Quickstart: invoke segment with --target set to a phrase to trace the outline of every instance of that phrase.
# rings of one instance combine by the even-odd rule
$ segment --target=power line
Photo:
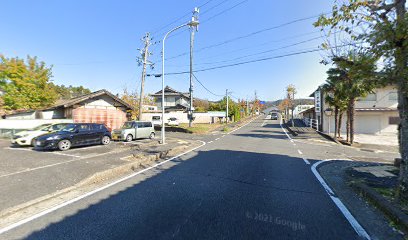
[[[245,2],[249,0],[245,0],[241,2],[237,4],[236,4],[233,6],[228,8],[217,14],[210,17],[210,18],[203,21],[200,21],[200,24],[204,23],[214,18],[223,14],[228,11],[229,11]],[[219,6],[226,2],[230,1],[228,0],[224,1],[223,1],[210,9],[201,14],[201,16],[209,12],[209,11],[214,9],[214,8]],[[174,37],[181,34],[186,31],[188,30],[186,29],[183,30],[177,33],[172,35],[173,36],[169,36],[169,38],[172,37]]]
[[[297,52],[281,55],[263,58],[247,61],[224,65],[207,68],[196,70],[193,72],[201,72],[230,67],[241,65],[258,62],[266,61],[268,60],[281,58],[291,56],[309,53],[320,51],[323,49],[318,48],[314,49]],[[177,75],[186,74],[190,72],[188,71],[181,71],[183,72],[179,72],[165,73],[165,75]],[[351,45],[349,44],[345,44],[347,45],[335,46],[336,47],[341,47]],[[152,75],[159,75],[157,74],[149,74]]]
[[[229,62],[241,59],[250,57],[267,53],[279,50],[288,48],[299,45],[305,43],[313,41],[321,38],[320,36],[318,37],[311,38],[303,41],[298,42],[288,45],[277,48],[267,50],[256,53],[246,55],[242,56],[227,60],[215,62],[209,63],[211,62],[196,64],[199,65],[205,65],[218,63],[222,63]]]
[[[202,84],[195,75],[194,73],[193,75],[194,77],[199,84],[208,92],[215,96],[219,97],[223,97],[225,95],[214,94],[216,93],[214,93]]]
[[[200,48],[196,50],[196,53],[204,50],[212,48],[217,47],[246,38],[265,32],[280,28],[289,25],[299,22],[316,18],[320,16],[321,14],[317,15],[316,15],[293,20],[285,23],[263,29],[247,34],[240,36],[214,44],[204,47]],[[184,53],[171,57],[165,59],[168,60],[176,58],[187,55],[190,52],[184,52]],[[323,14],[327,14],[329,13],[325,13]]]
[[[191,15],[191,14],[190,10],[189,12],[178,18],[169,23],[158,29],[154,31],[153,31],[152,35],[156,35],[155,34],[160,32],[164,29],[181,20],[185,18],[186,17]],[[211,2],[215,0],[209,0],[204,3],[197,8],[201,8],[205,6]]]
[[[229,11],[248,1],[249,0],[245,0],[243,1],[242,1],[229,8],[224,10],[219,13],[216,14],[201,22],[202,23],[208,22],[209,21]]]
[[[199,59],[207,59],[216,57],[221,56],[225,56],[223,55],[236,52],[240,52],[240,51],[249,49],[262,46],[268,45],[272,43],[280,42],[288,40],[290,40],[301,37],[314,34],[316,33],[320,33],[321,31],[319,30],[317,31],[316,31],[300,34],[289,36],[287,37],[274,40],[270,40],[256,45],[250,45],[252,46],[236,49],[231,51],[223,52],[219,54]]]

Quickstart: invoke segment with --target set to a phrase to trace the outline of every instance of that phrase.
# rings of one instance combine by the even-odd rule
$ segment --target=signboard
[[[316,90],[314,94],[315,106],[315,112],[321,112],[321,93],[319,89],[317,90]]]
[[[259,103],[260,105],[264,105],[265,103],[265,101],[260,101]]]

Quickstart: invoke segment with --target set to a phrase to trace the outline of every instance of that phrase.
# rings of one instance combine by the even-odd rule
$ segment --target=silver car
[[[155,135],[154,127],[153,126],[152,122],[148,121],[129,121],[124,123],[122,127],[120,129],[116,129],[112,131],[112,139],[115,140],[124,140],[128,142],[129,142],[135,139],[147,138],[154,139]]]

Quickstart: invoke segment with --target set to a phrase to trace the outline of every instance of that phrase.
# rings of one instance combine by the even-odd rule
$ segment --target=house
[[[397,135],[398,130],[398,125],[400,120],[397,108],[398,102],[398,97],[397,90],[395,86],[390,85],[385,87],[376,89],[365,97],[357,100],[355,104],[355,124],[354,126],[356,135],[357,134],[388,135]],[[319,130],[326,132],[334,132],[334,114],[331,110],[331,107],[324,100],[327,93],[323,91],[322,86],[319,86],[317,90],[313,93],[310,96],[315,98],[314,115],[314,119],[318,122]],[[341,130],[344,134],[346,131],[346,118],[345,116],[342,122]]]
[[[101,123],[105,124],[110,129],[119,128],[128,118],[128,111],[132,109],[130,105],[122,100],[118,97],[106,90],[100,90],[95,92],[70,99],[58,101],[54,106],[38,110],[19,111],[3,116],[5,120],[38,120],[42,120],[45,122],[58,119],[70,119],[76,123],[86,122]]]
[[[190,94],[177,91],[167,85],[164,90],[165,100],[164,106],[165,108],[164,122],[167,122],[169,118],[177,118],[180,123],[189,123],[188,113],[187,115],[190,105]],[[221,122],[225,121],[226,112],[222,111],[208,112],[193,112],[194,123],[212,123]],[[161,90],[153,94],[150,94],[151,97],[154,97],[157,108],[152,111],[144,111],[142,116],[142,120],[150,121],[154,118],[157,119],[161,119],[162,103],[162,92]],[[206,101],[197,98],[193,100]]]
[[[295,117],[299,117],[299,114],[304,111],[314,107],[314,105],[299,105],[295,106],[295,107],[293,111],[293,113]]]
[[[166,86],[164,90],[164,106],[166,111],[187,111],[190,105],[190,94],[188,93],[183,93],[175,90],[168,86]],[[151,97],[154,97],[157,108],[161,111],[162,107],[162,90],[161,90],[153,94],[150,94]]]

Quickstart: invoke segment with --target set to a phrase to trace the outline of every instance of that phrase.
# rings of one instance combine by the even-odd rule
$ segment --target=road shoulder
[[[403,235],[397,230],[391,226],[389,220],[386,219],[381,212],[373,207],[361,197],[355,193],[351,187],[347,183],[347,176],[345,171],[350,167],[356,166],[360,166],[367,163],[362,163],[356,162],[335,160],[337,161],[329,161],[321,165],[318,169],[320,174],[353,215],[359,222],[373,239],[386,239],[390,240],[397,239],[404,239]]]

